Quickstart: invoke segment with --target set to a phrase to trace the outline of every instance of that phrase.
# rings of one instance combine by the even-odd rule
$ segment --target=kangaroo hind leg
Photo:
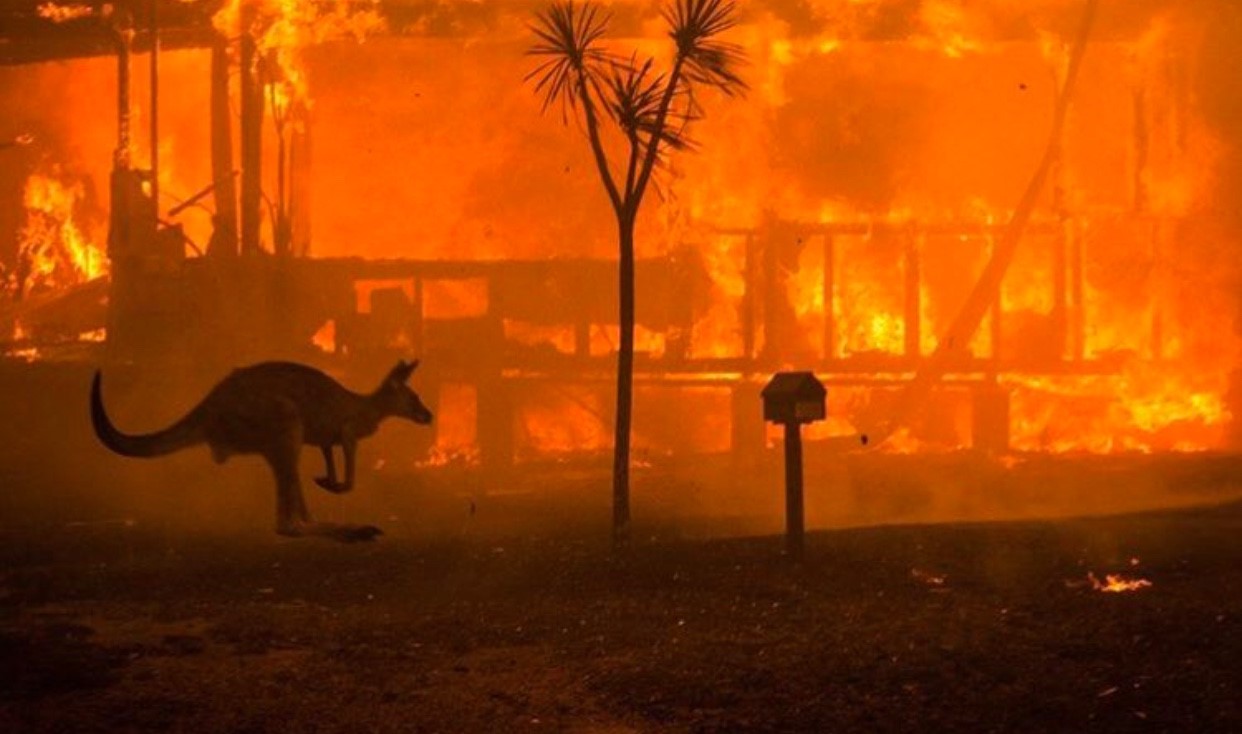
[[[269,446],[262,452],[273,473],[276,484],[277,498],[277,532],[282,535],[299,536],[307,534],[313,523],[305,504],[300,483],[298,462],[301,450],[302,428],[300,420],[292,406],[281,406],[279,424]]]
[[[373,540],[383,532],[375,526],[321,522],[314,521],[307,510],[301,487],[298,468],[298,461],[301,451],[303,432],[300,420],[295,411],[282,417],[282,426],[271,446],[264,453],[276,479],[277,489],[277,533],[295,537],[311,535],[329,538],[343,542],[356,542]]]

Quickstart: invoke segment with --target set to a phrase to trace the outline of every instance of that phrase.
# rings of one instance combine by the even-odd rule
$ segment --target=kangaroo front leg
[[[355,438],[347,432],[342,441],[342,448],[345,466],[345,480],[340,491],[345,492],[352,490],[355,480],[355,474],[357,442]]]
[[[323,444],[321,450],[324,458],[326,475],[321,477],[316,477],[314,480],[316,484],[327,491],[336,492],[341,492],[341,486],[337,478],[334,459],[332,444]]]
[[[334,462],[332,458],[331,447],[324,447],[325,459],[329,476],[315,479],[316,483],[325,490],[339,494],[347,493],[353,489],[355,478],[355,462],[357,441],[347,433],[342,437],[342,451],[344,456],[345,470],[345,478],[343,482],[338,482],[335,477]]]

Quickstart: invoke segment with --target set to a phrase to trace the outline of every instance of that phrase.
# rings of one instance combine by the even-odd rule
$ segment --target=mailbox
[[[786,516],[786,546],[788,555],[795,560],[800,560],[803,554],[804,516],[801,425],[824,419],[826,415],[826,389],[812,372],[783,372],[775,374],[762,391],[765,420],[784,425],[785,442]]]
[[[800,424],[823,420],[826,416],[826,389],[812,372],[784,372],[775,374],[761,392],[764,405],[764,419],[771,422],[785,424]]]

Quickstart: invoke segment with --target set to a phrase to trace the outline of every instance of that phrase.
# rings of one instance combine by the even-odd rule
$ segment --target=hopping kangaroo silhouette
[[[275,477],[277,493],[276,533],[288,536],[318,535],[348,542],[370,540],[382,532],[375,526],[314,522],[305,506],[297,464],[303,443],[321,448],[326,466],[326,475],[315,479],[316,484],[333,493],[349,492],[354,486],[357,441],[374,434],[383,418],[400,417],[425,425],[431,422],[432,414],[406,382],[420,362],[399,361],[374,392],[364,396],[348,390],[323,372],[297,363],[269,362],[238,369],[219,382],[198,405],[167,429],[144,435],[127,435],[115,427],[107,415],[101,396],[101,373],[96,370],[91,391],[91,418],[96,435],[111,451],[127,457],[156,457],[206,442],[217,464],[236,454],[260,454],[270,466]],[[341,445],[345,464],[344,482],[337,479],[332,449]]]

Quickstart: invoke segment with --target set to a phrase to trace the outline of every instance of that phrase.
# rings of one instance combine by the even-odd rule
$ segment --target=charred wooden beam
[[[1083,236],[1081,225],[1073,226],[1069,236],[1069,324],[1070,358],[1075,361],[1083,360],[1085,353],[1085,312],[1083,302],[1084,295]]]
[[[213,196],[215,204],[214,227],[209,254],[215,256],[232,256],[238,253],[237,210],[236,188],[234,181],[231,116],[229,106],[229,66],[227,41],[218,37],[212,47],[211,72],[211,146],[212,176],[214,184]]]
[[[155,208],[156,226],[159,226],[160,197],[159,164],[159,80],[160,26],[159,3],[154,1],[150,2],[148,21],[148,32],[150,40],[149,59],[149,77],[150,107],[149,112],[150,134],[150,164],[151,174],[150,185]]]
[[[242,180],[241,185],[241,253],[254,254],[260,251],[262,128],[264,105],[262,84],[259,78],[257,42],[252,33],[254,8],[249,3],[243,3],[240,18],[241,25],[240,46],[240,133]]]
[[[113,29],[119,18],[150,18],[153,13],[159,18],[161,45],[167,49],[209,48],[215,35],[211,20],[222,4],[220,0],[111,0],[107,2],[93,0],[63,4],[76,11],[59,17],[48,11],[51,5],[44,0],[7,0],[0,9],[0,66],[112,55],[113,51]],[[134,38],[133,51],[140,54],[149,51],[153,39],[147,22]]]
[[[904,354],[910,358],[916,358],[920,356],[921,332],[921,234],[911,231],[904,238],[904,257],[905,263],[904,284],[905,288],[904,305]]]
[[[759,253],[754,233],[747,233],[745,241],[745,246],[743,272],[743,285],[744,289],[740,308],[741,324],[741,333],[743,345],[742,354],[748,359],[754,356],[756,341],[756,292],[758,288]]]

